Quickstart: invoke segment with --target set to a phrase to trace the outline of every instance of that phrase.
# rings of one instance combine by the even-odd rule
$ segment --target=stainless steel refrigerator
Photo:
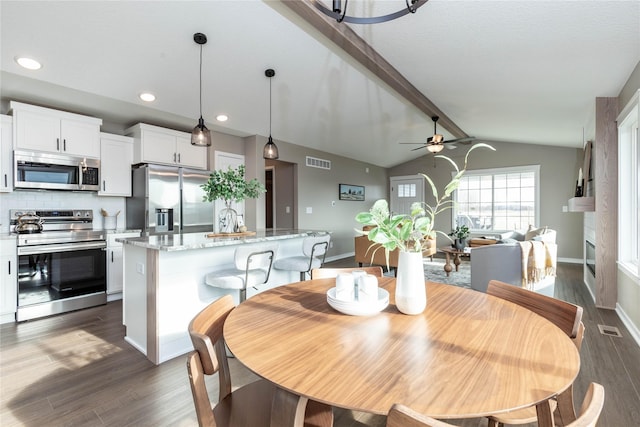
[[[128,228],[140,229],[151,234],[170,233],[209,232],[213,231],[213,203],[203,201],[204,192],[200,186],[208,180],[210,172],[199,170],[168,166],[149,164],[140,164],[132,167],[132,196],[126,199],[126,219]]]

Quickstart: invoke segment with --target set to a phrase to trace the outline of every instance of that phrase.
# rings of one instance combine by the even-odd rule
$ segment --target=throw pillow
[[[529,229],[527,231],[525,235],[525,240],[530,240],[547,232],[547,226],[538,228],[535,228],[531,225],[529,225]]]

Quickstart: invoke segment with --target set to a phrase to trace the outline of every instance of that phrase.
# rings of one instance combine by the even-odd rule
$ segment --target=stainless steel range
[[[107,303],[106,290],[106,242],[104,232],[99,230],[93,230],[93,214],[91,210],[10,210],[11,231],[18,234],[17,241],[18,269],[18,304],[16,320],[22,321]],[[39,217],[42,223],[42,227],[18,227],[22,218],[35,218]]]

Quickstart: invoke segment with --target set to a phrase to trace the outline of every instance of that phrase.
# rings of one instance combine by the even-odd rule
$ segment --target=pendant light
[[[279,158],[279,154],[278,149],[276,145],[273,141],[271,134],[272,97],[271,84],[271,78],[276,75],[274,69],[266,69],[265,72],[265,76],[269,78],[269,90],[270,88],[269,97],[269,134],[268,141],[265,145],[263,151],[263,159],[270,159],[274,160]]]
[[[207,38],[205,34],[201,33],[194,33],[194,40],[200,47],[200,69],[199,73],[200,77],[200,117],[197,126],[193,128],[191,139],[191,144],[197,146],[211,146],[211,134],[209,129],[205,126],[202,114],[202,51],[203,45],[207,43]]]

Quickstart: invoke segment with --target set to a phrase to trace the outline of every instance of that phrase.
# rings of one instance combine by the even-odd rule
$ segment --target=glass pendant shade
[[[197,146],[212,146],[211,135],[210,131],[205,125],[202,116],[198,120],[198,125],[193,129],[191,139],[191,144]]]
[[[266,159],[270,159],[274,160],[279,158],[279,154],[278,149],[271,136],[269,136],[267,144],[265,144],[263,151],[263,158]]]

